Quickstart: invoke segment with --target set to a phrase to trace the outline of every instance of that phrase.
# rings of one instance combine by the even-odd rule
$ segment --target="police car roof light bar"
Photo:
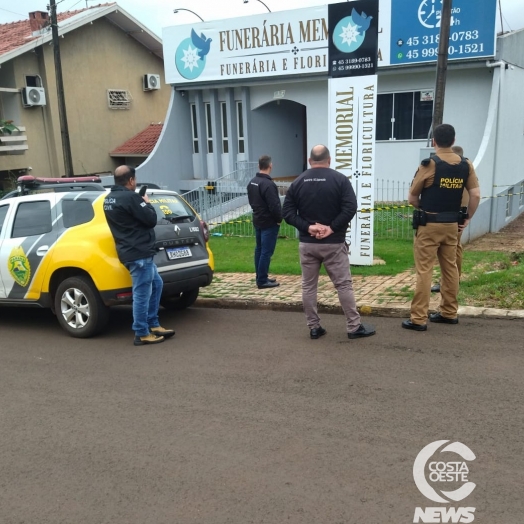
[[[45,178],[35,177],[31,175],[24,175],[17,178],[17,187],[18,195],[26,195],[33,191],[39,191],[46,190],[57,192],[62,192],[83,190],[100,191],[105,191],[98,176],[85,177]]]
[[[45,178],[35,177],[31,175],[23,175],[18,178],[17,181],[20,184],[28,185],[49,184],[60,184],[83,183],[89,182],[94,183],[100,183],[101,181],[100,177],[96,176],[86,177],[55,178]]]

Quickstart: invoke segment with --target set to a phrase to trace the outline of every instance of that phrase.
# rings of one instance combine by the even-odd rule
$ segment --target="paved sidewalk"
[[[216,273],[212,285],[200,289],[200,296],[196,305],[203,307],[213,307],[247,309],[266,309],[292,311],[302,311],[301,292],[301,276],[282,276],[273,275],[280,283],[280,287],[263,290],[259,290],[256,286],[253,273]],[[415,285],[415,272],[410,270],[394,276],[353,276],[353,285],[358,308],[362,315],[398,317],[408,318],[411,300],[410,295]],[[327,276],[320,276],[319,283],[318,303],[320,312],[342,313],[334,287]],[[517,311],[471,307],[459,307],[459,316],[510,318],[524,318],[524,311]],[[429,311],[437,311],[439,303],[440,294],[432,294]]]

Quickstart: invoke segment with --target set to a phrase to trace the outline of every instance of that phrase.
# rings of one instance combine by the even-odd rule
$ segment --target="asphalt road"
[[[442,506],[423,497],[413,481],[413,463],[420,450],[433,441],[450,439],[467,444],[477,457],[469,463],[469,478],[477,487],[467,499],[452,506],[476,507],[474,523],[515,524],[524,522],[523,404],[523,321],[462,319],[458,326],[432,325],[425,334],[401,330],[400,319],[372,318],[379,334],[367,339],[348,341],[341,316],[323,316],[328,335],[316,341],[309,340],[302,314],[193,308],[178,314],[163,312],[162,323],[177,330],[175,338],[157,346],[135,348],[132,344],[130,309],[113,310],[111,328],[105,335],[89,340],[72,339],[62,332],[50,312],[21,309],[0,309],[0,523],[5,524],[173,524],[200,523],[401,524],[413,522],[415,509]],[[437,483],[443,489],[462,484]]]

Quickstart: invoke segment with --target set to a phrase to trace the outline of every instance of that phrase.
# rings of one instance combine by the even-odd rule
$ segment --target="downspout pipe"
[[[486,67],[488,68],[492,68],[499,67],[506,64],[507,63],[503,61],[491,62],[489,61],[490,60],[486,61]]]

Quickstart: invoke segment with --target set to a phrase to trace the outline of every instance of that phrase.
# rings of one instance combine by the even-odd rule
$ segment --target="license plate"
[[[167,248],[166,251],[167,255],[170,260],[175,260],[177,259],[191,257],[192,255],[191,250],[188,248]]]

